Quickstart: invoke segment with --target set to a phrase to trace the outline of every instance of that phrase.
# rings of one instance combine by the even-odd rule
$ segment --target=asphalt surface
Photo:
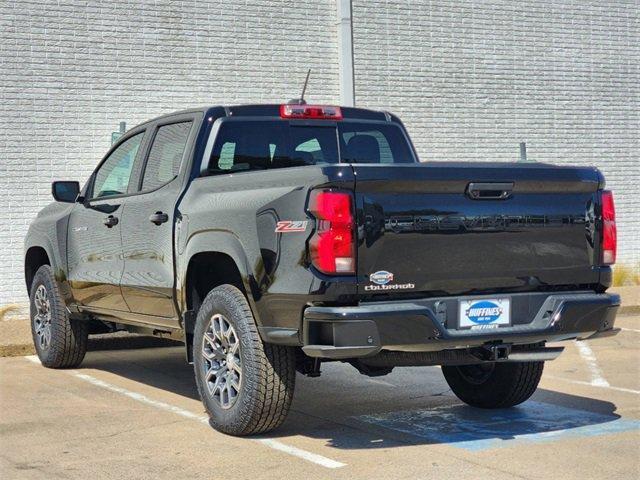
[[[42,368],[34,357],[0,358],[0,479],[200,478],[345,478],[513,479],[640,479],[640,316],[619,317],[617,325],[625,329],[616,337],[581,343],[569,343],[561,358],[547,364],[540,388],[529,402],[511,410],[485,411],[464,406],[450,391],[438,367],[402,368],[385,377],[368,379],[346,364],[325,364],[321,378],[298,377],[293,409],[283,428],[270,435],[252,439],[232,438],[216,432],[208,425],[193,382],[191,367],[184,362],[183,348],[171,342],[117,339],[94,342],[81,368],[59,372]]]

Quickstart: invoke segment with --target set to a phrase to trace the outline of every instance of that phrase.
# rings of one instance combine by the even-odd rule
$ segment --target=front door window
[[[103,198],[127,193],[129,182],[133,168],[134,161],[143,138],[144,133],[140,133],[131,137],[125,141],[111,153],[109,157],[105,160],[96,173],[93,188],[92,198]]]

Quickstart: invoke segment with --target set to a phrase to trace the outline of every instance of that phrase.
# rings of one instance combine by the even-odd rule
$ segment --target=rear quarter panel
[[[353,190],[354,182],[352,168],[348,165],[326,165],[288,168],[237,173],[197,178],[192,182],[179,207],[183,220],[177,237],[179,288],[183,289],[185,273],[191,256],[206,251],[225,253],[235,260],[242,276],[252,309],[260,326],[299,328],[303,307],[309,303],[330,301],[337,302],[343,301],[356,293],[356,277],[327,278],[316,272],[306,262],[306,244],[314,229],[314,220],[306,214],[305,210],[309,189],[317,187],[334,187]],[[304,230],[287,233],[276,233],[276,224],[283,220],[307,221]],[[186,308],[183,298],[181,308]]]

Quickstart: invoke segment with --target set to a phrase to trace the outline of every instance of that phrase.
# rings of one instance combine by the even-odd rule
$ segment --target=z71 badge
[[[287,233],[302,232],[306,231],[308,221],[295,221],[286,220],[277,222],[275,230],[276,233]]]

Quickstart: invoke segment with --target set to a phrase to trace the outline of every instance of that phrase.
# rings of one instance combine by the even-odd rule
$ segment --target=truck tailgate
[[[470,294],[497,291],[528,291],[551,287],[596,284],[599,280],[599,272],[595,265],[597,237],[594,209],[598,191],[603,181],[600,172],[594,168],[561,167],[539,164],[451,163],[438,162],[428,164],[392,165],[354,164],[358,226],[357,270],[360,294],[430,293],[435,294]]]

